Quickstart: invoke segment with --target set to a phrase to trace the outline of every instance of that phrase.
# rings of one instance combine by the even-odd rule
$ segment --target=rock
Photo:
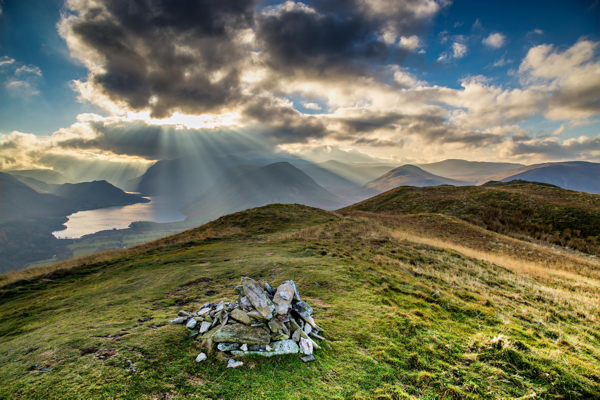
[[[289,284],[293,286],[294,290],[294,299],[297,301],[301,301],[301,300],[298,289],[293,280],[291,280],[283,282],[283,284]]]
[[[312,315],[313,313],[313,309],[304,301],[297,301],[299,302],[295,303],[293,309],[300,314],[303,312],[307,313],[308,315]]]
[[[320,348],[320,346],[309,337],[304,331],[300,330],[300,337],[305,339],[311,342],[314,348]]]
[[[211,308],[201,308],[196,314],[199,316],[203,316],[208,314],[211,310]]]
[[[217,304],[213,302],[209,302],[211,303],[206,303],[201,306],[200,309],[209,308],[209,309],[217,306]]]
[[[279,331],[282,330],[283,326],[283,325],[280,321],[276,319],[271,319],[273,320],[269,321],[268,325],[272,333],[273,331],[274,333]]]
[[[268,297],[265,291],[261,288],[257,282],[250,278],[246,277],[242,277],[242,284],[245,293],[248,298],[254,307],[261,315],[267,319],[271,319],[272,318],[275,307],[273,303]]]
[[[187,323],[186,326],[186,327],[190,329],[194,329],[196,327],[197,323],[197,322],[194,318],[190,318]]]
[[[300,358],[304,363],[311,362],[315,361],[316,360],[314,356],[313,355],[309,355]]]
[[[250,318],[247,313],[239,309],[235,309],[228,315],[232,318],[246,325],[250,325]]]
[[[268,357],[289,354],[297,354],[300,350],[297,344],[292,340],[283,340],[281,341],[273,342],[269,345],[271,349],[270,351],[245,351],[235,350],[231,352],[233,356],[240,357],[246,355],[258,355]]]
[[[240,295],[241,296],[245,296],[243,288],[243,286],[239,285],[238,285],[234,287],[234,291]]]
[[[199,330],[194,330],[190,332],[189,335],[191,337],[195,337],[200,333]]]
[[[250,317],[252,317],[262,321],[266,321],[270,320],[266,318],[261,314],[257,311],[252,311],[247,313],[247,315]]]
[[[169,324],[173,324],[171,325],[178,324],[182,324],[186,322],[188,318],[186,317],[179,317],[169,321]]]
[[[214,328],[203,334],[201,338],[204,340],[208,339],[212,339],[215,334],[221,329],[221,326],[217,326],[219,327]]]
[[[267,351],[272,351],[272,350],[271,346],[267,345],[265,347],[266,352]]]
[[[313,331],[311,331],[310,334],[310,336],[312,336],[320,340],[325,340],[325,338],[317,334]]]
[[[240,344],[236,343],[219,343],[217,347],[218,349],[219,350],[224,352],[227,351],[236,350],[240,348]]]
[[[245,310],[249,311],[254,308],[252,305],[252,304],[248,298],[244,294],[244,297],[241,297],[240,302],[240,306]]]
[[[289,316],[290,330],[293,331],[298,330],[296,329],[301,329],[300,325],[299,324],[293,317]]]
[[[234,360],[235,359],[230,359],[228,362],[227,368],[237,368],[243,365],[243,362]]]
[[[288,283],[284,283],[278,287],[276,294],[274,295],[273,302],[276,306],[276,310],[277,314],[282,315],[286,315],[289,311],[290,306],[295,293],[292,285]]]
[[[223,310],[227,304],[225,301],[221,301],[217,306],[215,310],[215,312],[219,312]]]
[[[182,310],[181,309],[178,313],[178,317],[191,317],[191,314],[188,313]]]
[[[299,328],[295,330],[292,336],[292,338],[295,342],[299,342],[301,337],[300,335],[301,329]]]
[[[265,281],[264,283],[267,293],[271,295],[272,296],[274,296],[276,291],[269,283]]]
[[[213,318],[211,316],[207,315],[204,319],[205,323],[206,322],[212,323],[213,322]]]
[[[273,341],[277,341],[286,340],[290,338],[289,335],[284,334],[284,333],[281,332],[277,334],[272,334],[271,339]]]
[[[311,333],[312,329],[312,328],[309,324],[305,324],[305,325],[303,329],[303,330],[308,336]]]
[[[207,358],[206,354],[202,352],[202,353],[199,354],[196,358],[196,362],[201,362],[207,359]]]
[[[306,355],[311,355],[313,351],[313,344],[311,340],[303,338],[301,338],[299,344],[299,346],[302,352]]]
[[[230,343],[264,344],[268,344],[270,341],[270,336],[266,329],[258,327],[252,327],[235,323],[237,324],[224,325],[212,338],[214,342],[219,343],[225,342]]]
[[[243,344],[241,347],[241,350],[244,351],[248,351],[248,346],[247,344]]]
[[[303,311],[303,313],[302,314],[298,313],[302,319],[305,323],[310,325],[311,327],[315,328],[317,327],[312,316],[311,316],[307,314]]]
[[[199,331],[200,333],[204,333],[208,331],[210,328],[212,323],[204,321],[201,325]]]

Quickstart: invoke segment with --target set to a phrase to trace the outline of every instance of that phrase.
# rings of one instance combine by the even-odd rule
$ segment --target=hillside
[[[491,185],[481,186],[451,187],[447,186],[422,188],[408,187],[400,187],[341,210],[343,212],[361,211],[384,214],[411,214],[432,213],[452,216],[493,231],[521,238],[529,238],[569,247],[593,254],[600,254],[600,196],[537,184],[516,183],[500,186]]]
[[[580,162],[573,161],[571,162],[566,162],[539,164],[509,171],[490,177],[490,180],[496,180],[506,182],[519,179],[528,181],[546,183],[558,186],[562,188],[584,192],[600,194],[600,163]]]
[[[15,170],[5,171],[5,172],[17,177],[33,178],[39,181],[41,181],[47,184],[58,184],[71,183],[74,181],[71,179],[66,177],[60,173],[56,171],[48,169],[40,169],[38,170]]]
[[[380,193],[400,186],[410,186],[423,187],[428,186],[451,185],[457,186],[469,184],[467,182],[459,181],[438,176],[425,171],[418,167],[413,165],[405,165],[394,169],[376,179],[369,182],[364,186],[365,189],[380,192]]]
[[[52,187],[52,193],[75,204],[79,210],[87,210],[114,206],[118,206],[149,202],[150,200],[136,195],[127,193],[105,181],[94,181],[74,184],[68,183]]]
[[[0,278],[0,398],[253,399],[349,398],[380,399],[598,398],[600,394],[600,337],[595,326],[600,316],[600,285],[597,262],[512,239],[456,220],[434,216],[402,220],[403,216],[343,216],[303,206],[272,205],[223,217],[204,226],[136,248],[101,254],[45,269],[30,270]],[[190,338],[185,327],[167,324],[180,310],[193,311],[206,302],[236,298],[234,287],[243,275],[265,279],[275,285],[292,278],[311,305],[327,336],[315,354],[317,361],[306,365],[293,355],[272,358],[246,357],[242,368],[232,370],[218,353],[201,363],[193,361],[202,348]],[[461,245],[436,234],[443,225]]]
[[[204,155],[193,155],[170,160],[162,160],[155,163],[140,177],[128,183],[127,187],[133,191],[139,192],[143,195],[152,196],[156,195],[181,197],[190,199],[199,196],[214,183],[217,178],[230,167],[239,165],[250,164],[248,160],[233,156],[220,157]]]
[[[64,216],[68,215],[72,209],[72,205],[59,197],[52,194],[40,193],[11,175],[6,173],[0,172],[0,222],[22,218],[32,218]]]
[[[220,216],[250,208],[276,203],[300,204],[329,209],[339,208],[344,205],[342,201],[324,189],[304,173],[287,162],[280,162],[261,167],[249,165],[235,167],[228,170],[201,196],[184,207],[181,211],[188,217],[201,220],[205,222]]]
[[[479,182],[483,180],[487,181],[489,176],[518,168],[524,167],[524,164],[489,162],[478,162],[455,159],[449,159],[439,162],[424,164],[416,164],[423,170],[436,175],[459,180],[465,180],[471,182]]]

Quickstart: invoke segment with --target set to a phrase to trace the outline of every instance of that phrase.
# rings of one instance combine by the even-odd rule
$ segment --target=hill
[[[17,177],[32,178],[43,182],[47,184],[56,184],[71,183],[74,181],[71,179],[66,177],[60,173],[56,171],[48,169],[41,169],[37,170],[15,170],[5,171],[5,172]]]
[[[0,222],[9,220],[13,220],[23,218],[34,218],[64,216],[68,215],[73,208],[71,204],[52,194],[40,193],[11,175],[6,173],[0,172]]]
[[[365,189],[380,192],[380,193],[400,186],[410,186],[423,187],[428,186],[451,185],[459,186],[468,184],[467,182],[459,181],[438,176],[425,171],[418,167],[413,165],[404,165],[394,169],[374,180],[367,183],[364,187]]]
[[[507,172],[490,177],[491,180],[507,182],[513,180],[522,180],[546,183],[558,186],[562,188],[584,192],[600,194],[600,163],[583,162],[573,161],[571,162],[563,162],[539,164],[508,171]]]
[[[456,187],[447,186],[422,188],[408,187],[400,187],[341,210],[345,212],[362,211],[385,214],[411,214],[432,213],[453,216],[486,229],[520,238],[528,238],[570,247],[592,254],[600,254],[600,195],[577,192],[546,185],[516,182],[501,186],[493,185]]]
[[[140,177],[128,183],[127,187],[144,195],[151,196],[157,195],[168,196],[174,196],[192,199],[200,195],[213,184],[216,179],[230,167],[239,165],[250,164],[250,161],[234,156],[219,157],[204,155],[194,155],[171,160],[162,160],[155,163]]]
[[[344,205],[342,201],[324,189],[304,173],[287,162],[280,162],[261,167],[249,165],[234,167],[225,172],[204,194],[183,208],[182,213],[191,218],[198,218],[203,221],[207,221],[229,213],[235,212],[250,208],[276,203],[294,203],[330,209],[338,208]]]
[[[73,202],[79,210],[87,210],[114,206],[118,206],[149,202],[150,200],[137,195],[127,193],[105,181],[95,181],[73,184],[69,183],[53,186],[52,193],[71,202]]]
[[[193,230],[130,249],[102,254],[43,269],[36,269],[0,277],[0,398],[85,398],[260,399],[339,398],[383,399],[596,398],[600,397],[600,339],[595,325],[599,317],[600,291],[597,262],[503,236],[452,218],[432,215],[412,217],[375,215],[345,216],[297,205],[271,205],[230,215]],[[234,287],[244,275],[278,284],[292,278],[313,308],[317,319],[327,335],[313,363],[304,364],[294,355],[270,358],[244,357],[244,366],[235,370],[226,368],[227,360],[217,352],[201,364],[194,361],[201,348],[184,327],[166,323],[180,310],[195,311],[206,302],[237,298]],[[441,225],[454,234],[446,238],[435,235]]]
[[[480,182],[490,176],[525,166],[523,164],[511,163],[485,162],[478,162],[455,159],[449,159],[439,162],[424,164],[416,164],[423,170],[436,175],[459,180],[465,180],[471,182]]]

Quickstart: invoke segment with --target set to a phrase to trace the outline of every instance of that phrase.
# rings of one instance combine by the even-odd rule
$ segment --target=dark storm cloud
[[[176,107],[187,113],[207,112],[236,102],[240,98],[239,77],[239,62],[244,56],[244,51],[235,39],[237,31],[250,27],[253,21],[254,5],[253,0],[145,0],[115,1],[105,0],[100,7],[92,7],[84,3],[72,3],[77,16],[66,20],[69,34],[94,51],[103,59],[103,72],[92,74],[91,82],[112,99],[124,101],[134,109],[150,108],[154,117],[169,116]],[[216,79],[210,76],[218,70],[222,76]]]
[[[344,17],[332,14],[321,14],[310,9],[299,7],[295,7],[291,9],[283,9],[273,14],[260,16],[257,37],[263,44],[269,66],[275,70],[288,72],[299,69],[305,73],[309,71],[326,74],[334,70],[346,70],[357,67],[365,62],[382,61],[390,56],[390,47],[376,37],[377,25],[357,15],[351,15]]]
[[[340,121],[343,125],[345,131],[351,134],[356,133],[367,133],[382,129],[396,129],[396,124],[406,117],[399,113],[391,112],[389,113],[369,113],[363,117],[359,118],[353,118],[341,119]]]
[[[361,146],[380,147],[403,147],[405,143],[404,141],[383,140],[375,138],[360,138],[354,142],[353,145]]]

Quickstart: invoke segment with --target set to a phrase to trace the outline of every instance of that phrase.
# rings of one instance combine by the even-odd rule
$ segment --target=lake
[[[78,212],[68,216],[69,221],[65,223],[67,228],[63,230],[53,232],[54,236],[60,239],[67,238],[75,239],[90,234],[105,230],[116,229],[126,229],[132,222],[139,221],[147,221],[163,223],[184,221],[185,216],[178,211],[186,202],[174,197],[158,196],[145,196],[152,201],[148,203],[141,203],[124,206],[118,206]]]

